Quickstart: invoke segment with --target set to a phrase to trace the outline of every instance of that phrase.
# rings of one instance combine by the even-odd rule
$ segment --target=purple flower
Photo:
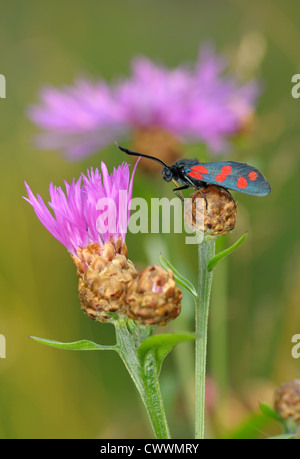
[[[77,159],[100,150],[114,141],[133,137],[140,131],[159,129],[174,136],[178,140],[186,142],[204,142],[214,152],[223,152],[228,144],[228,139],[240,132],[253,113],[256,100],[259,92],[257,84],[253,82],[241,86],[231,75],[224,76],[225,65],[223,59],[216,55],[212,47],[205,46],[201,49],[194,70],[182,65],[172,70],[156,64],[144,57],[135,59],[132,64],[132,73],[129,78],[120,80],[110,85],[102,80],[95,82],[83,80],[75,81],[74,86],[57,89],[49,87],[41,91],[41,104],[29,108],[29,117],[45,131],[38,136],[38,146],[47,149],[60,149],[70,158]]]
[[[52,213],[38,194],[36,198],[25,181],[28,198],[23,197],[32,205],[39,220],[54,237],[66,247],[71,254],[75,255],[79,247],[83,248],[92,242],[102,246],[112,238],[116,241],[121,237],[124,242],[128,224],[135,167],[130,180],[129,173],[129,165],[124,163],[114,170],[112,174],[108,173],[106,166],[102,161],[101,166],[102,176],[98,169],[94,171],[92,167],[75,182],[75,178],[70,185],[65,181],[65,193],[61,187],[56,187],[51,183],[49,189],[50,199],[49,206],[52,210]]]

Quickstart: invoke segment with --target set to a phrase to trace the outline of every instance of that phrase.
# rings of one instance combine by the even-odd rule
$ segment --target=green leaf
[[[212,258],[211,259],[208,263],[207,268],[208,271],[212,271],[220,260],[221,260],[232,253],[243,243],[247,236],[246,232],[237,242],[230,247],[221,252],[220,252]]]
[[[240,424],[232,430],[230,430],[226,433],[227,432],[223,433],[223,438],[228,439],[255,439],[259,437],[264,434],[265,428],[269,421],[262,413],[251,413],[243,420],[242,420]]]
[[[266,404],[262,402],[260,402],[259,405],[261,412],[268,417],[272,418],[282,423],[284,423],[284,421],[277,413],[273,408]]]
[[[178,272],[176,268],[162,255],[160,255],[159,261],[162,267],[167,270],[169,269],[173,272],[175,279],[179,285],[180,285],[185,288],[188,292],[196,298],[197,296],[197,292],[194,286],[191,282]]]
[[[32,339],[42,344],[52,347],[67,350],[118,350],[117,346],[100,345],[91,341],[86,340],[82,340],[66,343],[60,342],[58,341],[41,338],[31,336]]]
[[[173,347],[181,342],[195,340],[196,336],[194,333],[188,332],[181,333],[168,333],[151,336],[144,341],[138,348],[138,356],[143,366],[148,352],[155,350],[156,357],[158,368],[158,373],[159,373],[164,359],[172,349]]]
[[[269,437],[266,439],[295,439],[295,434],[287,433],[283,433],[285,434],[281,434],[276,436]]]

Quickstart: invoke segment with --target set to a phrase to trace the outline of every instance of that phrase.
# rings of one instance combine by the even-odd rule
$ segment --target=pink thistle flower
[[[61,187],[56,187],[51,183],[49,189],[50,198],[49,209],[40,196],[35,197],[27,183],[25,182],[28,198],[24,197],[32,206],[39,220],[52,235],[67,248],[72,255],[76,255],[78,248],[83,248],[92,243],[102,246],[113,239],[116,243],[120,238],[124,243],[127,230],[130,212],[130,203],[132,195],[133,179],[137,162],[130,179],[129,172],[129,165],[125,163],[113,170],[112,174],[108,173],[106,166],[102,161],[101,166],[102,175],[98,170],[89,169],[87,175],[83,174],[76,182],[74,178],[71,184],[65,182],[65,193]]]
[[[215,54],[211,47],[204,47],[200,52],[194,70],[182,65],[170,70],[143,57],[135,59],[132,64],[131,76],[109,85],[103,80],[95,82],[84,80],[76,80],[74,86],[67,86],[57,89],[50,87],[41,91],[41,104],[29,108],[29,116],[43,131],[38,137],[38,146],[45,149],[61,149],[68,158],[79,159],[102,149],[117,139],[133,138],[139,133],[160,131],[169,134],[180,142],[203,142],[215,153],[224,152],[228,146],[228,139],[241,132],[251,117],[259,91],[258,85],[254,82],[241,86],[231,75],[224,76],[225,63],[223,59]]]

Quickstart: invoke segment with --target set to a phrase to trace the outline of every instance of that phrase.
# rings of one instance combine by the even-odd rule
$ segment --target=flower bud
[[[166,271],[158,265],[153,265],[144,269],[128,286],[126,301],[127,305],[127,315],[131,318],[145,325],[165,325],[168,321],[177,317],[181,310],[182,291],[176,285],[174,276],[171,270]]]
[[[235,225],[237,212],[235,200],[228,191],[218,186],[211,185],[194,192],[189,199],[185,200],[184,213],[184,217],[187,225],[193,229],[211,236],[223,236],[234,229]]]
[[[127,247],[120,237],[116,243],[113,239],[108,243],[103,246],[93,243],[84,248],[77,249],[77,256],[72,257],[77,269],[77,276],[79,280],[78,286],[79,296],[81,303],[81,307],[87,315],[94,320],[102,322],[108,322],[111,318],[106,312],[114,312],[118,314],[124,313],[124,306],[127,288],[128,283],[134,279],[137,275],[137,271],[134,265],[127,257]]]
[[[296,424],[300,424],[300,379],[295,379],[280,386],[275,392],[274,403],[274,407],[277,413],[286,421],[291,421]]]

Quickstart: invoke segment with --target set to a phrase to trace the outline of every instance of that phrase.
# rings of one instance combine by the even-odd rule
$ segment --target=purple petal
[[[112,174],[109,174],[106,165],[101,163],[102,177],[98,170],[89,169],[86,176],[82,174],[78,181],[73,180],[71,184],[65,181],[65,193],[60,187],[56,187],[51,183],[49,187],[49,193],[50,197],[49,206],[52,210],[53,215],[40,196],[35,197],[25,181],[28,198],[24,197],[33,207],[38,218],[48,231],[72,253],[76,254],[78,247],[85,247],[91,242],[102,244],[110,240],[111,236],[116,238],[122,237],[124,241],[128,224],[129,212],[124,223],[124,218],[120,220],[120,208],[119,193],[126,191],[126,203],[122,202],[127,214],[132,193],[133,179],[137,163],[136,164],[129,182],[129,165],[124,163],[114,170]],[[108,232],[105,228],[99,229],[97,221],[102,211],[97,208],[98,201],[102,198],[111,199],[117,214],[113,232]],[[114,212],[109,215],[114,217]],[[122,227],[118,224],[122,221]]]

